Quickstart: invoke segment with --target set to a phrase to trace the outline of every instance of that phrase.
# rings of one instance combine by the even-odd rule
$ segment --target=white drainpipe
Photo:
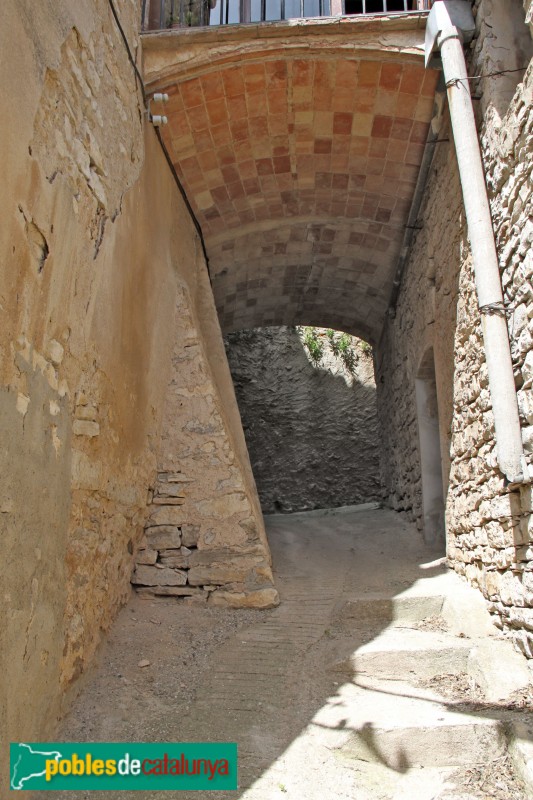
[[[524,454],[506,317],[490,210],[463,48],[464,41],[472,38],[475,28],[470,3],[460,0],[436,0],[428,19],[426,34],[426,66],[434,49],[440,49],[448,97],[450,113],[474,267],[478,303],[481,316],[490,392],[494,418],[498,461],[499,467],[510,483],[518,484],[529,481],[528,469]]]

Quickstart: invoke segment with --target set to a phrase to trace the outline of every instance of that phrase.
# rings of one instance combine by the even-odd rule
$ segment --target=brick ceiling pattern
[[[217,64],[212,70],[172,85],[167,112],[169,123],[162,132],[205,238],[217,307],[223,332],[266,325],[314,324],[348,330],[374,342],[382,327],[432,113],[438,72],[424,70],[422,63],[354,59],[315,55]]]

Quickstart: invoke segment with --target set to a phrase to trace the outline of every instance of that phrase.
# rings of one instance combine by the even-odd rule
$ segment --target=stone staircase
[[[392,599],[378,595],[355,597],[342,604],[332,629],[341,648],[344,634],[352,640],[356,629],[364,643],[346,657],[330,662],[329,672],[341,678],[334,702],[324,705],[312,722],[320,728],[345,733],[334,745],[338,757],[358,772],[360,797],[391,798],[409,797],[413,800],[492,797],[501,795],[477,794],[479,787],[468,789],[468,772],[487,769],[487,774],[499,764],[508,766],[512,758],[514,774],[526,781],[524,786],[507,774],[501,781],[508,784],[509,798],[533,796],[530,741],[533,731],[531,715],[520,711],[520,697],[531,699],[531,672],[525,660],[494,629],[481,598],[451,573],[418,582],[414,588]]]

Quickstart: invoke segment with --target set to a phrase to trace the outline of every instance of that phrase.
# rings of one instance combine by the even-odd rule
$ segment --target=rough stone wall
[[[0,727],[7,740],[46,740],[61,710],[61,698],[91,660],[100,638],[129,594],[134,559],[148,513],[147,495],[157,473],[165,401],[172,378],[172,352],[181,330],[176,310],[191,302],[211,380],[225,414],[222,434],[236,454],[235,463],[242,471],[242,487],[260,534],[259,509],[236,408],[231,407],[232,388],[217,320],[208,320],[213,308],[198,238],[152,130],[144,129],[142,100],[125,49],[106,0],[37,4],[24,0],[9,0],[1,6],[0,55],[4,88],[1,97],[0,150],[2,154],[1,207],[0,336],[0,550],[4,623],[0,627],[0,659],[3,678],[0,699]],[[138,54],[139,3],[135,0],[114,0],[133,53]],[[7,775],[6,748],[1,748],[0,774]]]
[[[379,445],[372,354],[362,349],[360,340],[350,337],[354,361],[353,371],[348,370],[340,357],[333,354],[324,329],[319,329],[324,354],[318,365],[314,365],[303,343],[303,334],[294,328],[281,327],[258,329],[231,334],[226,337],[226,349],[262,507],[265,514],[342,506],[375,500],[380,497],[379,470]]]
[[[383,467],[393,506],[407,510],[421,524],[421,490],[414,383],[421,357],[429,345],[434,347],[447,510],[447,551],[451,566],[484,593],[497,625],[504,628],[528,657],[533,654],[533,559],[530,487],[510,492],[497,468],[493,421],[482,337],[453,144],[438,145],[416,236],[402,287],[396,318],[389,324],[378,354],[379,374],[384,381],[379,401],[386,442]],[[482,79],[475,83],[482,147],[506,303],[509,308],[509,327],[526,452],[533,454],[531,372],[533,340],[532,243],[531,159],[533,128],[531,45],[520,2],[502,5],[484,0],[475,3],[478,32],[470,49],[471,75],[529,66],[527,71]],[[439,138],[452,137],[446,125]],[[402,447],[409,454],[402,465]]]
[[[236,409],[235,395],[227,396],[225,404],[215,380],[208,355],[210,348],[220,346],[218,364],[226,364],[219,329],[214,340],[203,334],[189,294],[185,288],[178,295],[176,306],[177,335],[172,356],[172,372],[166,404],[156,483],[151,496],[150,512],[132,580],[141,594],[182,597],[189,603],[205,603],[230,606],[269,607],[278,603],[279,599],[273,584],[268,547],[261,512],[243,477],[249,470],[246,452],[244,469],[227,423],[228,410]],[[200,291],[204,298],[211,293],[206,280]],[[216,312],[212,301],[207,318],[216,319]],[[231,378],[226,365],[225,384],[231,386]],[[248,479],[254,481],[250,470]]]

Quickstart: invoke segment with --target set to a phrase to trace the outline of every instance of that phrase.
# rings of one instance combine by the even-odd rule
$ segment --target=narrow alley
[[[428,548],[402,515],[370,504],[332,511],[266,517],[281,605],[272,611],[231,610],[195,605],[195,600],[133,598],[122,611],[61,730],[59,741],[237,741],[239,748],[239,791],[208,793],[217,800],[239,797],[245,800],[325,800],[343,798],[354,800],[468,800],[482,797],[515,800],[527,796],[519,780],[512,775],[506,741],[515,760],[528,750],[528,735],[513,735],[513,719],[531,720],[520,704],[528,695],[529,668],[491,624],[481,598],[443,565],[443,552]],[[200,792],[167,792],[168,797],[199,798]],[[136,800],[157,797],[157,792],[135,792]],[[501,667],[494,679],[495,658],[487,660],[488,646]],[[90,797],[87,792],[71,792],[72,800]],[[131,796],[127,791],[112,792],[116,800]],[[57,791],[35,795],[52,800]]]

